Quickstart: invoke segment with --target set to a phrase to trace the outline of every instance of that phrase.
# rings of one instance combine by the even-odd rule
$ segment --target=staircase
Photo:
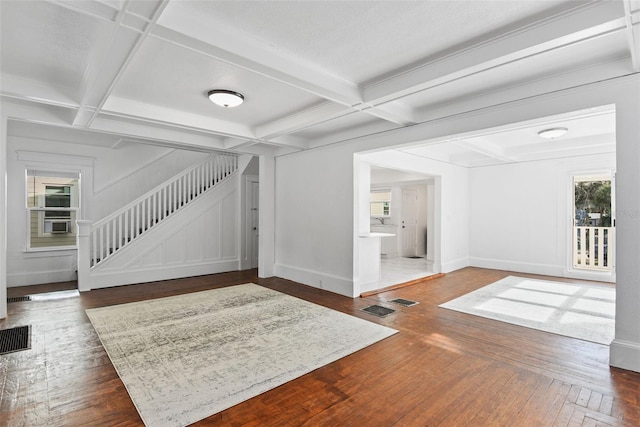
[[[225,183],[233,177],[238,169],[238,156],[223,153],[214,153],[199,163],[158,186],[135,200],[88,227],[89,221],[78,221],[79,230],[78,237],[78,272],[79,288],[87,290],[95,286],[81,286],[80,281],[90,279],[92,275],[101,271],[105,265],[124,265],[122,260],[117,264],[112,261],[123,253],[132,253],[131,248],[158,229],[165,223],[176,217],[217,188],[235,188]]]

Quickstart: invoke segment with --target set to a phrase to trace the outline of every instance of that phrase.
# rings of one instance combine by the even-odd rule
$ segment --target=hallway
[[[421,258],[393,257],[395,258],[381,258],[381,280],[372,288],[380,289],[399,284],[427,277],[433,275],[433,261],[428,260]]]

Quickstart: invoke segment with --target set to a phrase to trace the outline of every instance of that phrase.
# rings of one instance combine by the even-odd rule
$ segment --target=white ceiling
[[[69,138],[70,129],[84,135],[102,135],[95,140],[105,147],[122,139],[202,150],[224,150],[255,154],[272,153],[276,155],[308,149],[429,121],[463,109],[465,104],[490,94],[495,103],[509,102],[531,93],[543,93],[640,71],[640,0],[586,1],[466,0],[450,1],[219,1],[164,0],[98,1],[91,0],[1,1],[0,6],[0,93],[3,105],[18,121],[9,128],[15,135],[44,134],[60,139]],[[611,107],[523,124],[409,148],[404,151],[469,167],[553,157],[610,152],[615,149],[615,125]],[[220,108],[207,101],[207,91],[216,87],[243,92],[247,102],[233,109]],[[570,128],[570,134],[552,143],[537,140],[536,131],[552,122]]]
[[[616,147],[615,128],[615,106],[602,106],[579,111],[537,119],[532,121],[512,124],[504,127],[489,129],[464,135],[451,136],[440,140],[426,141],[420,145],[400,148],[400,151],[417,156],[433,159],[468,168],[587,155],[601,155],[615,152]],[[543,139],[538,135],[540,131],[561,127],[567,128],[567,133],[554,139]]]

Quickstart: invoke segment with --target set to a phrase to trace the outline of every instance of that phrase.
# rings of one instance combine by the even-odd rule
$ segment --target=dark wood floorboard
[[[75,286],[72,282],[8,289],[9,297],[43,292],[36,301],[9,303],[9,317],[0,322],[1,328],[32,324],[32,349],[0,356],[0,426],[139,426],[143,423],[85,314],[85,309],[253,282],[349,314],[397,329],[400,333],[195,424],[199,426],[569,426],[640,426],[640,374],[608,367],[608,347],[443,309],[437,305],[515,273],[466,267],[441,278],[363,298],[352,299],[278,278],[258,279],[254,270],[96,290],[78,295],[67,291]],[[358,310],[375,303],[393,307],[398,312],[381,319]],[[409,308],[387,302],[397,297],[420,302]]]

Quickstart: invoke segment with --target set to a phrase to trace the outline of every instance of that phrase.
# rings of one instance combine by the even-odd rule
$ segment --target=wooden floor
[[[65,298],[9,303],[9,318],[0,323],[1,328],[32,324],[32,349],[0,356],[0,426],[134,426],[142,424],[135,408],[84,312],[88,308],[161,297],[248,282],[253,282],[347,313],[398,329],[400,333],[261,395],[202,421],[198,425],[245,426],[636,426],[640,426],[640,374],[608,367],[608,347],[455,312],[437,307],[442,303],[507,276],[508,272],[467,268],[437,279],[365,298],[351,299],[281,279],[257,279],[255,271],[229,273],[93,291],[76,296],[61,293]],[[358,310],[369,305],[399,297],[420,302],[414,307],[397,307],[398,312],[381,320]],[[69,284],[9,289],[9,297],[43,291],[66,289]]]

